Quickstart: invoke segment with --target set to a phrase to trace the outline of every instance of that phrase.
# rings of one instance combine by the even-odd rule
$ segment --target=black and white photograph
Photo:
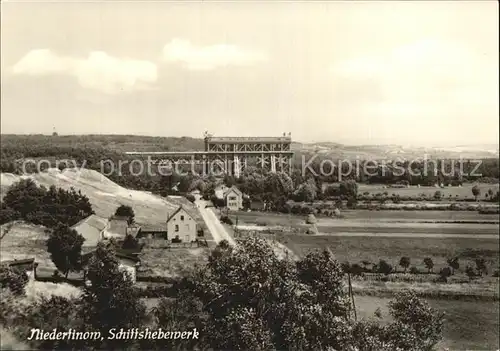
[[[337,0],[323,1],[5,0],[1,6],[0,261],[0,350],[365,351],[499,350],[500,189],[499,142],[499,5],[498,1]]]

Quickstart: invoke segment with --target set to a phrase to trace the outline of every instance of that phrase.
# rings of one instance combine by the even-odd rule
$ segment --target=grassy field
[[[382,185],[376,184],[372,185],[362,184],[358,184],[358,194],[362,194],[368,191],[370,194],[383,193],[387,191],[389,195],[396,194],[402,196],[418,196],[421,194],[425,194],[428,196],[433,196],[438,189],[443,194],[443,198],[446,199],[451,195],[454,199],[458,194],[458,198],[474,198],[472,191],[473,186],[476,185],[479,187],[481,194],[478,198],[483,199],[490,188],[495,194],[499,189],[499,184],[492,184],[478,183],[476,184],[465,184],[461,187],[447,187],[443,188],[429,187],[422,187],[412,186],[408,188],[386,188]]]
[[[289,234],[277,236],[278,240],[288,247],[297,255],[301,257],[313,250],[330,247],[338,260],[358,263],[364,260],[376,263],[381,259],[385,259],[394,266],[398,265],[401,256],[410,256],[411,264],[422,270],[426,270],[422,260],[427,257],[433,258],[436,271],[447,265],[446,258],[457,255],[460,259],[460,271],[465,269],[466,264],[473,264],[473,260],[477,257],[482,257],[486,259],[491,271],[498,269],[499,261],[499,251],[498,240],[492,239],[454,238],[415,238],[361,237],[337,237],[325,235],[318,236],[314,235]]]
[[[494,350],[499,348],[498,332],[499,324],[499,311],[497,302],[473,301],[456,301],[438,300],[430,299],[428,301],[432,307],[445,313],[446,323],[445,321],[444,339],[439,346],[442,348],[448,348],[452,350]],[[381,308],[383,320],[389,321],[390,317],[387,305],[391,299],[368,296],[356,296],[355,301],[358,312],[358,316],[362,318],[373,318],[374,311],[379,307]]]
[[[392,221],[396,220],[401,221],[420,222],[424,221],[429,222],[454,221],[458,222],[469,221],[499,221],[498,215],[480,214],[474,211],[434,211],[430,210],[422,211],[409,211],[387,210],[381,211],[359,210],[345,210],[341,212],[342,218],[333,218],[323,219],[329,223],[339,222],[342,219],[348,220],[349,219],[362,222],[369,221]],[[302,224],[307,216],[305,215],[296,215],[265,212],[244,212],[234,212],[231,217],[240,221],[251,224],[255,224],[260,223],[270,225],[279,225]]]
[[[39,267],[54,271],[55,267],[50,258],[50,254],[47,252],[46,243],[48,236],[45,232],[45,228],[41,226],[37,226],[23,222],[15,222],[12,226],[2,238],[0,242],[0,256],[1,260],[9,260],[29,258],[34,258],[39,263]],[[1,225],[3,235],[8,226],[9,225]]]
[[[368,235],[387,234],[393,234],[441,236],[460,235],[496,239],[498,235],[498,216],[487,215],[468,212],[442,211],[373,211],[356,210],[343,212],[343,218],[317,217],[316,225],[320,234],[364,233]],[[311,225],[305,223],[306,215],[292,215],[255,212],[239,212],[230,215],[234,223],[238,222],[238,226],[243,229],[251,230],[250,228],[257,230],[282,231],[300,233],[305,233]]]
[[[178,276],[191,269],[197,265],[201,265],[207,263],[209,251],[211,251],[207,248],[173,248],[170,250],[159,248],[146,248],[141,252],[141,266],[140,271],[151,275],[169,277]]]

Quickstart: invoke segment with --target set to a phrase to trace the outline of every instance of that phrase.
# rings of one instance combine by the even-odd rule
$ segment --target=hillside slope
[[[108,217],[112,215],[118,206],[123,205],[131,206],[135,210],[136,222],[143,224],[154,224],[164,223],[166,219],[167,213],[171,212],[176,209],[178,205],[148,192],[126,189],[113,182],[98,172],[93,170],[83,169],[66,169],[61,172],[57,169],[50,169],[46,172],[26,176],[22,176],[6,173],[0,173],[0,182],[3,194],[9,186],[23,178],[32,178],[37,184],[49,187],[53,185],[65,189],[75,188],[88,197],[97,215],[103,217]]]

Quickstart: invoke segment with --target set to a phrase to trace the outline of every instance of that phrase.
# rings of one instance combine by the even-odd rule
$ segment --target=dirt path
[[[220,222],[212,208],[206,208],[206,206],[209,202],[198,198],[195,202],[199,209],[199,211],[211,234],[215,242],[218,243],[223,240],[227,240],[231,245],[236,245],[235,239],[231,236]]]

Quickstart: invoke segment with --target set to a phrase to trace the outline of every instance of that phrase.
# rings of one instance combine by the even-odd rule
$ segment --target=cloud
[[[147,61],[113,57],[104,52],[98,51],[91,52],[87,58],[83,59],[79,58],[59,56],[47,49],[40,49],[30,51],[13,66],[12,71],[14,74],[35,76],[39,76],[55,74],[65,74],[75,77],[80,85],[85,88],[99,91],[110,94],[114,94],[123,91],[130,91],[147,87],[157,80],[157,68],[154,63]]]
[[[264,53],[242,49],[236,46],[223,44],[201,47],[195,46],[188,41],[180,39],[174,39],[164,47],[163,52],[164,59],[171,62],[182,63],[187,69],[194,70],[211,70],[219,67],[232,66],[245,66],[264,61],[268,58]]]
[[[493,77],[498,77],[497,57],[490,57],[472,51],[455,43],[435,40],[423,40],[394,48],[394,49],[384,54],[356,58],[338,63],[331,67],[331,71],[337,84],[344,82],[357,82],[361,85],[368,82],[377,86],[377,101],[371,101],[371,105],[361,107],[382,114],[387,113],[397,115],[418,115],[422,113],[438,114],[442,112],[451,113],[451,109],[466,106],[471,108],[485,106],[491,107],[498,103],[498,81]]]

